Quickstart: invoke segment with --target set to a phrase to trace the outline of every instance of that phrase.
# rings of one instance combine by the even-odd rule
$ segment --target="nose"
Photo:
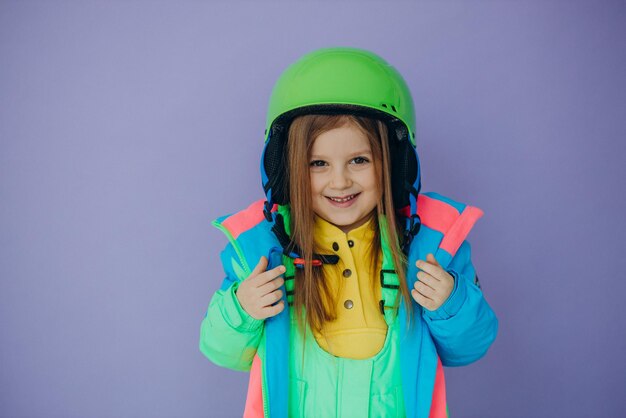
[[[338,190],[342,190],[346,189],[352,185],[352,182],[350,178],[348,170],[344,167],[336,167],[336,169],[332,171],[332,176],[330,186],[334,189]]]

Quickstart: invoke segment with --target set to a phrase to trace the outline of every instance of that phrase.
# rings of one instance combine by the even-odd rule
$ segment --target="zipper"
[[[212,225],[224,233],[233,247],[237,256],[238,260],[244,271],[246,276],[239,279],[243,280],[251,274],[251,270],[243,254],[241,249],[236,240],[228,229],[224,227],[221,223],[216,220],[212,221]],[[269,418],[268,400],[267,385],[265,379],[265,368],[262,363],[262,374],[261,378],[263,403],[264,417]]]
[[[264,418],[269,418],[270,414],[269,416],[268,402],[269,402],[267,391],[267,384],[264,385],[266,390],[265,389],[264,391],[262,386],[263,406],[264,414]],[[264,378],[263,381],[264,383]]]
[[[244,257],[240,248],[236,240],[228,230],[220,223],[215,219],[212,223],[213,227],[214,226],[225,234],[231,244],[232,244],[238,258],[239,262],[243,269],[246,274],[246,277],[240,279],[242,280],[251,274],[251,270],[247,262]]]

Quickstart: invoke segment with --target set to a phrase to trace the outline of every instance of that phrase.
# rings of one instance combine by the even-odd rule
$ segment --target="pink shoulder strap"
[[[264,220],[263,208],[265,200],[261,199],[253,203],[247,208],[230,216],[223,221],[222,220],[222,225],[230,232],[235,240],[242,233],[252,228]],[[275,204],[271,211],[277,211],[277,206]]]
[[[444,237],[439,247],[445,250],[453,256],[463,242],[477,220],[485,213],[479,208],[467,205],[461,214],[454,206],[442,201],[420,194],[418,197],[418,213],[423,224],[428,227],[443,233]]]

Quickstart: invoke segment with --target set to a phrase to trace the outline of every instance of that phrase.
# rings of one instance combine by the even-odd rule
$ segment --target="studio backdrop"
[[[485,296],[499,318],[499,336],[484,358],[465,368],[445,368],[450,417],[626,417],[625,317],[624,197],[626,117],[626,5],[619,1],[301,1],[297,2],[207,1],[0,1],[0,6],[0,404],[1,417],[241,417],[248,374],[219,368],[203,356],[198,347],[200,327],[211,297],[225,276],[218,257],[227,240],[210,222],[263,197],[259,168],[269,96],[275,80],[288,65],[307,52],[323,47],[350,46],[372,50],[398,69],[411,89],[416,107],[416,140],[422,166],[422,191],[435,191],[485,211],[471,232],[472,256]]]

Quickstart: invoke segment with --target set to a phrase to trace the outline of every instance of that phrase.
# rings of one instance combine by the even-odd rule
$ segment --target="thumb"
[[[265,271],[267,267],[268,263],[268,259],[264,256],[261,256],[259,261],[252,271],[250,277],[255,276]]]
[[[428,253],[427,256],[426,261],[431,264],[438,266],[440,266],[440,265],[432,253]]]

